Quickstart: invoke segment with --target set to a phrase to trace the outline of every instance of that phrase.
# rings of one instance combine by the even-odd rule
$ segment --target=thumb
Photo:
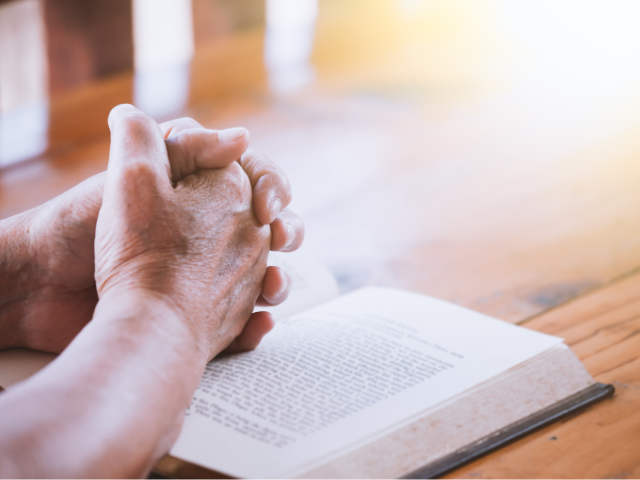
[[[171,166],[172,180],[176,182],[200,169],[225,168],[239,158],[246,151],[249,144],[249,132],[244,128],[240,127],[223,130],[212,130],[206,129],[194,119],[185,117],[160,124],[165,140]]]
[[[210,169],[227,167],[237,159],[246,151],[249,141],[249,135],[247,130],[242,127],[218,131],[201,128],[183,129],[176,132],[177,128],[166,140],[166,146],[170,159],[172,178],[174,183],[195,172],[200,168]]]
[[[155,179],[157,185],[170,185],[170,167],[164,139],[160,128],[155,121],[136,108],[131,105],[125,104],[114,107],[111,111],[108,119],[108,123],[111,133],[111,140],[107,173],[107,184],[121,181],[131,172],[143,172]]]
[[[138,253],[148,247],[148,240],[156,237],[157,228],[161,228],[161,222],[157,222],[162,216],[165,194],[172,190],[169,174],[169,164],[164,139],[157,123],[131,105],[119,105],[111,111],[108,122],[111,133],[111,140],[108,165],[102,203],[96,226],[95,251],[96,268],[95,275],[99,295],[102,295],[117,276],[119,269]]]

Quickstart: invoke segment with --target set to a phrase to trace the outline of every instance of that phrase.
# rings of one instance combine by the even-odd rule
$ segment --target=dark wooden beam
[[[47,32],[50,90],[55,93],[79,86],[92,80],[133,69],[133,32],[131,0],[45,0],[44,5],[44,15]]]

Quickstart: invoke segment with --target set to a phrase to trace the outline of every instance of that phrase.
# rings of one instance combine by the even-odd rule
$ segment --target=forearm
[[[0,432],[0,477],[128,477],[145,475],[157,459],[169,449],[179,431],[184,412],[197,385],[207,359],[176,314],[160,300],[147,298],[142,301],[132,295],[102,299],[91,322],[50,366],[31,379],[0,395],[0,416],[4,425]]]
[[[30,256],[29,233],[29,228],[33,211],[29,211],[4,220],[0,221],[0,349],[22,344],[24,334],[22,330],[21,321],[24,317],[31,299],[37,292],[37,286],[35,281],[34,266]]]

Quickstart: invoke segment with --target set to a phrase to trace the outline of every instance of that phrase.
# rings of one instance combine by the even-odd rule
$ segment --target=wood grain
[[[317,80],[288,96],[271,92],[263,59],[264,33],[254,29],[200,46],[192,64],[189,105],[172,116],[190,115],[210,127],[245,125],[251,130],[253,146],[274,158],[289,175],[294,191],[293,207],[307,220],[307,246],[330,265],[346,290],[370,284],[408,289],[443,298],[512,322],[528,318],[615,279],[640,266],[640,164],[635,160],[640,154],[640,97],[616,91],[596,99],[567,86],[540,100],[530,84],[540,64],[522,60],[523,76],[500,85],[489,66],[506,54],[490,28],[470,27],[467,11],[438,13],[424,32],[393,11],[391,2],[376,2],[376,9],[357,2],[348,7],[326,1],[320,10],[314,50],[310,60]],[[108,148],[106,117],[112,105],[132,101],[133,76],[126,74],[51,98],[49,149],[42,157],[0,173],[0,218],[33,207],[105,167]],[[416,66],[406,51],[421,52],[423,63]],[[451,30],[436,29],[438,14]]]
[[[553,425],[450,474],[448,478],[637,478],[640,474],[640,334],[640,302],[637,295],[640,290],[640,273],[621,280],[525,323],[526,327],[563,337],[597,380],[604,383],[611,383],[617,388],[614,397],[590,408],[573,417]]]
[[[564,337],[598,380],[616,384],[617,397],[454,473],[458,476],[640,477],[640,299],[640,162],[640,98],[636,84],[625,77],[607,85],[598,69],[574,71],[569,66],[553,65],[524,46],[497,3],[428,2],[428,11],[406,14],[394,0],[322,0],[314,33],[315,42],[310,57],[301,61],[311,74],[308,82],[289,92],[273,89],[274,73],[264,66],[264,30],[254,29],[199,40],[191,71],[188,105],[171,116],[191,116],[212,129],[243,125],[251,130],[252,146],[273,158],[290,177],[294,194],[293,208],[306,220],[306,246],[330,266],[345,292],[364,285],[384,285],[433,295],[512,322]],[[115,104],[133,101],[133,75],[127,72],[50,98],[49,148],[42,156],[0,171],[0,219],[42,203],[106,167],[109,143],[106,116]]]

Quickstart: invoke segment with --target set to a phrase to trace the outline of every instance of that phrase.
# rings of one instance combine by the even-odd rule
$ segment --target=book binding
[[[584,390],[575,394],[568,398],[517,422],[505,428],[458,451],[444,457],[403,477],[411,479],[438,478],[458,468],[549,425],[578,411],[613,395],[615,391],[614,385],[597,383]]]

